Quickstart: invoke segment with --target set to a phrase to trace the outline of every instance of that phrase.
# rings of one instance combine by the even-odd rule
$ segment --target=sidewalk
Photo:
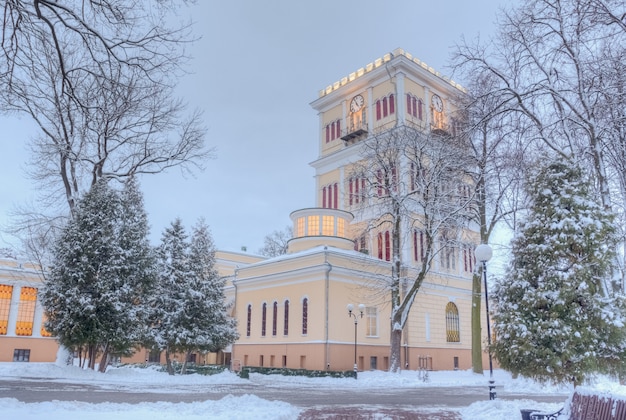
[[[389,420],[462,420],[459,412],[447,411],[419,410],[419,409],[410,410],[406,409],[390,409],[386,408],[374,409],[347,407],[328,407],[324,408],[318,408],[308,409],[299,416],[298,420],[378,420],[382,419]]]

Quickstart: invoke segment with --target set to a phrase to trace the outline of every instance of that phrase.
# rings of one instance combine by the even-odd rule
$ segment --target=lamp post
[[[347,308],[349,316],[354,318],[354,366],[355,380],[357,377],[358,368],[357,361],[357,330],[358,320],[359,316],[355,313],[353,313],[354,305],[348,303]],[[364,315],[365,305],[363,304],[359,304],[358,307],[360,314],[361,319]]]
[[[487,280],[486,263],[492,258],[493,252],[491,247],[487,244],[479,244],[475,250],[475,256],[478,261],[482,262],[482,269],[484,281],[485,297],[486,319],[487,323],[488,343],[489,367],[490,371],[489,388],[489,399],[492,400],[496,399],[495,382],[493,378],[493,366],[492,362],[491,337],[489,307]]]

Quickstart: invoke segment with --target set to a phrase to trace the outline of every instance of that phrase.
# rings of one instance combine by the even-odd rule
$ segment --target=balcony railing
[[[357,120],[348,120],[348,127],[342,130],[342,135],[341,140],[348,141],[361,136],[368,133],[367,122],[365,116],[361,119]]]

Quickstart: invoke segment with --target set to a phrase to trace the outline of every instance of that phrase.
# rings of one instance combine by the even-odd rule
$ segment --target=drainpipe
[[[327,261],[327,248],[325,245],[324,250],[324,256],[326,269],[325,274],[325,355],[324,359],[326,362],[326,368],[328,371],[330,367],[329,352],[329,279],[330,273],[332,269],[332,265]]]

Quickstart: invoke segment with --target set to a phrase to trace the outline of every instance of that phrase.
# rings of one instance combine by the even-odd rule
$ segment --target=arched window
[[[460,342],[460,335],[459,314],[457,306],[453,302],[449,302],[446,306],[446,330],[447,342]]]
[[[395,99],[394,94],[390,94],[389,97],[389,114],[394,114],[395,112]]]
[[[308,298],[304,298],[303,300],[302,307],[302,335],[306,335],[308,331]]]
[[[387,117],[388,113],[388,98],[386,97],[384,97],[382,103],[383,117]]]
[[[288,335],[289,315],[289,300],[285,300],[284,305],[284,335],[286,336]]]
[[[262,308],[262,336],[266,336],[266,327],[267,307],[267,303],[263,303]]]
[[[246,336],[249,337],[251,336],[251,323],[252,309],[252,305],[249,304],[247,308],[247,319]]]
[[[277,302],[274,302],[273,306],[273,310],[272,329],[272,335],[275,336],[276,336],[277,332],[277,318],[278,306]]]

